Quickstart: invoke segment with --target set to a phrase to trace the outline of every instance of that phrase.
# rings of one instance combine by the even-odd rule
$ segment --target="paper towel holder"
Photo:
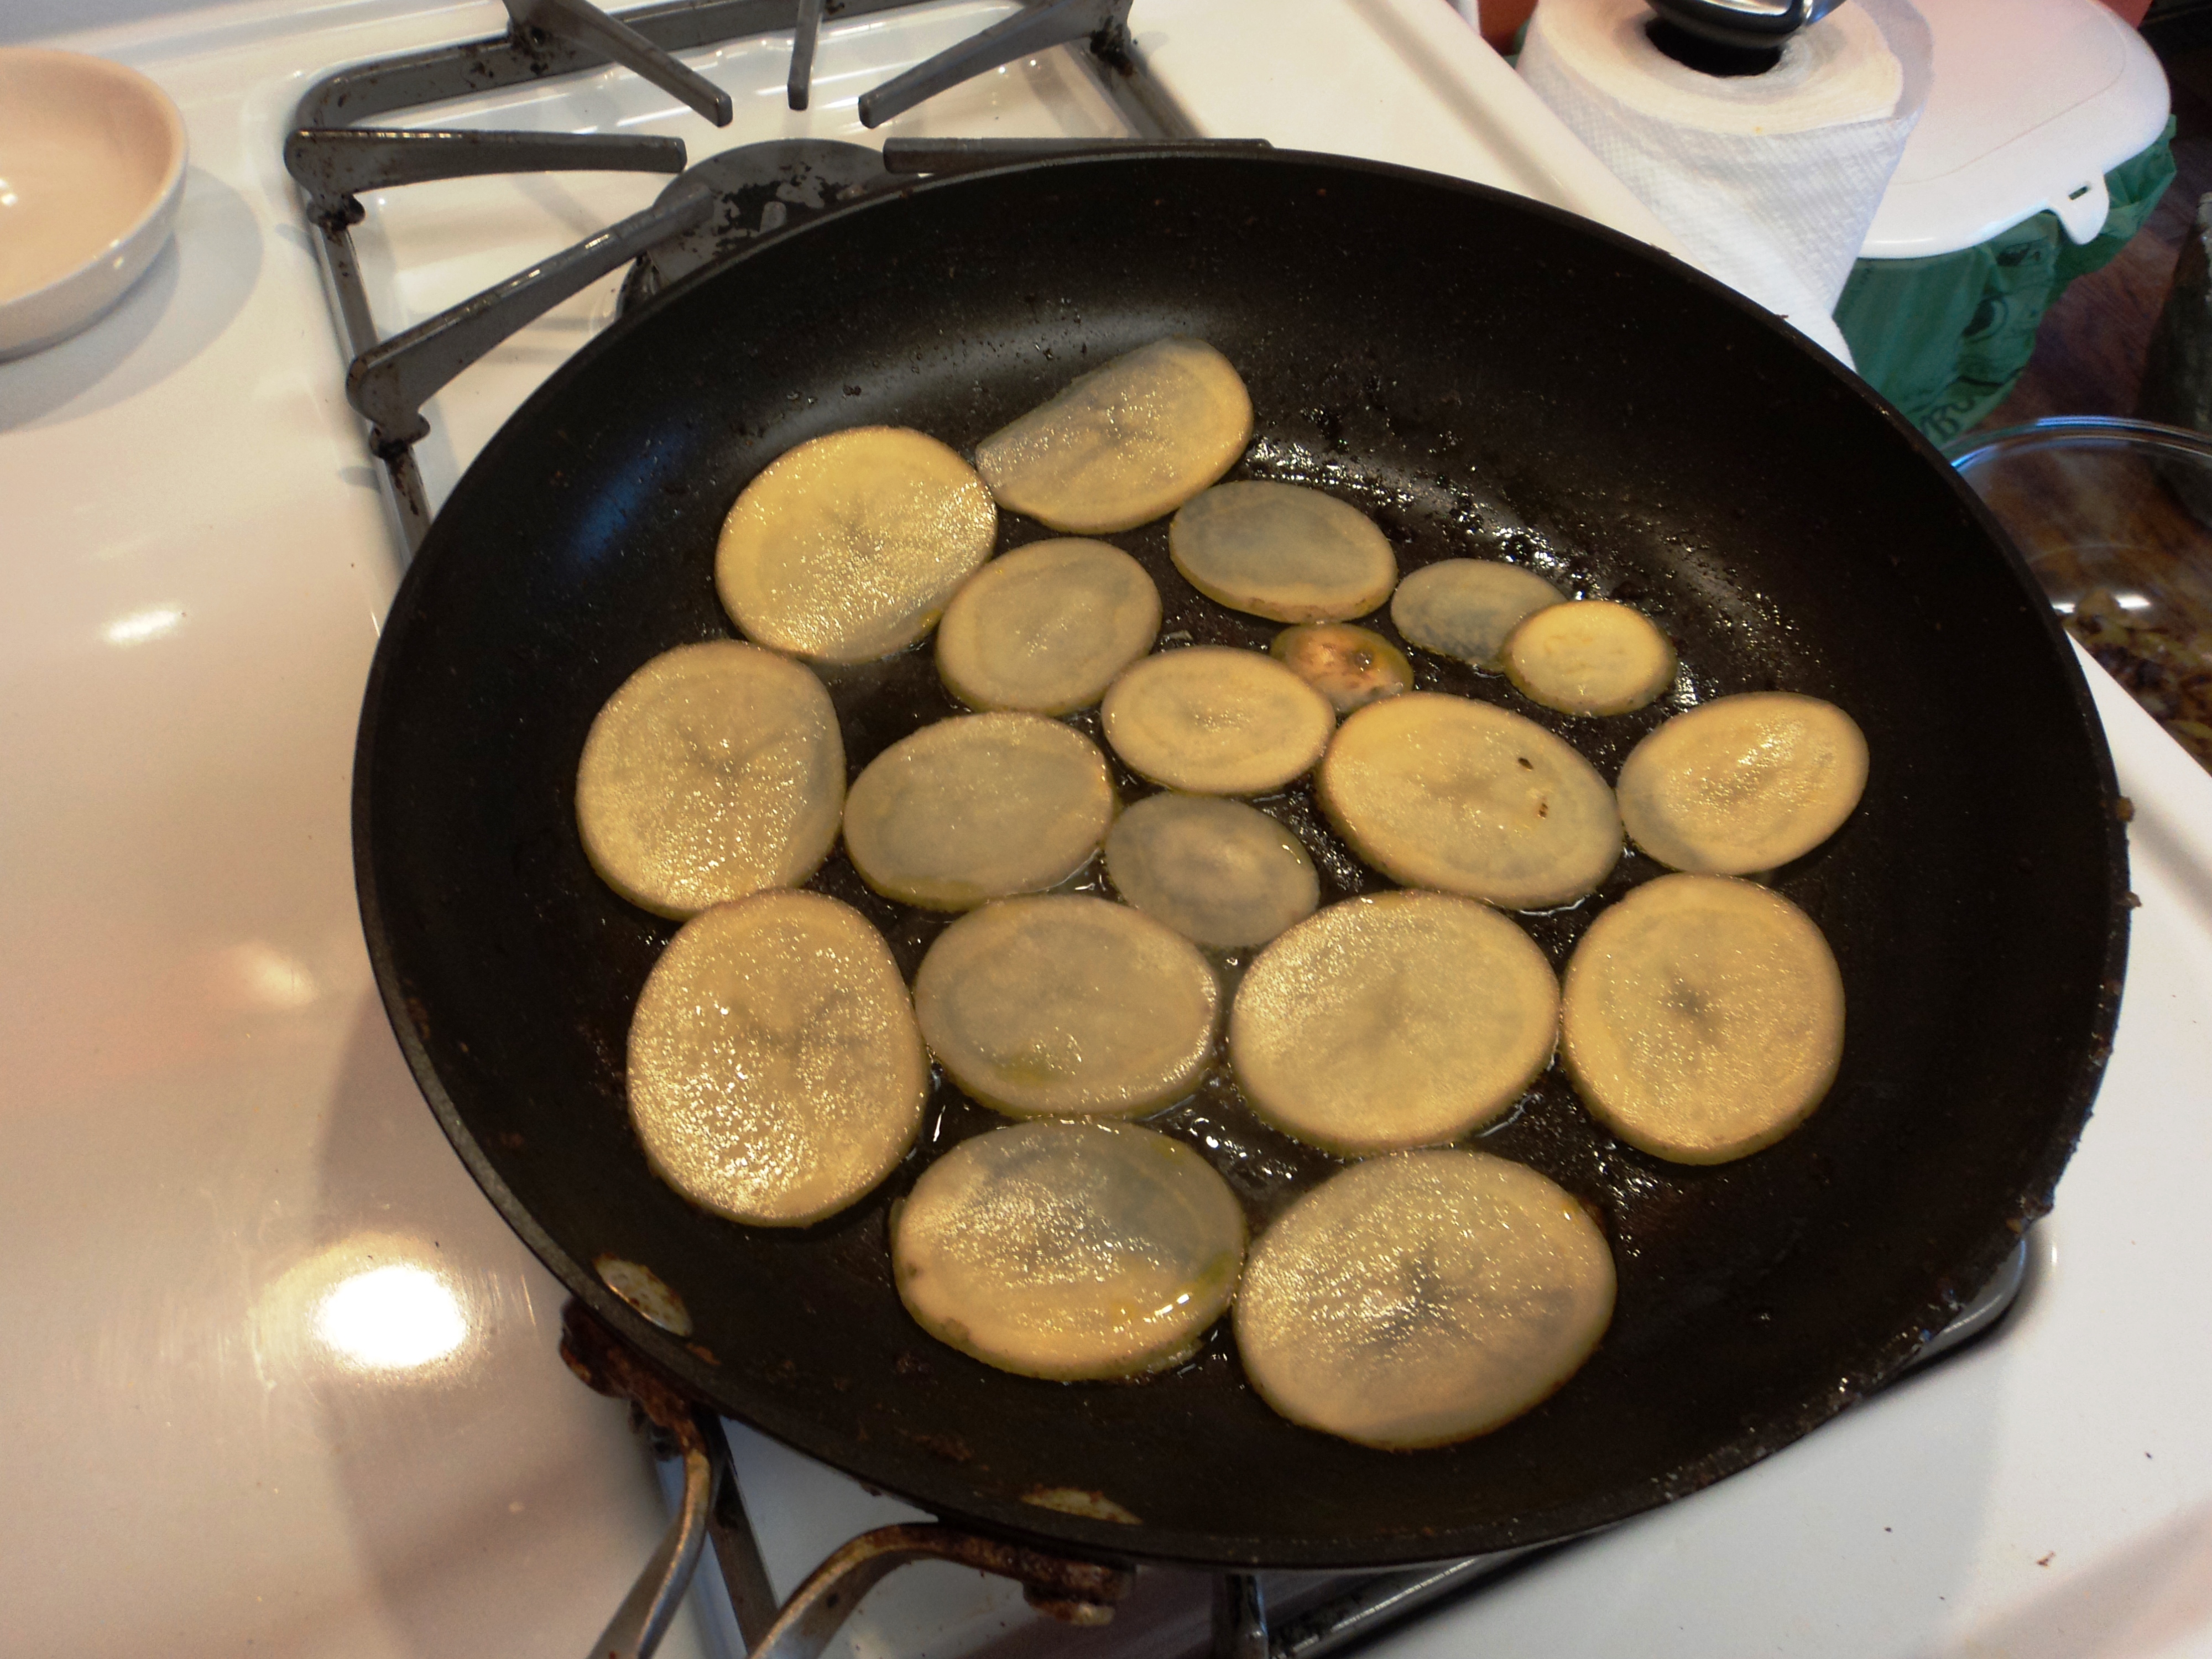
[[[1773,54],[1792,33],[1832,13],[1844,0],[1647,0],[1659,18],[1702,41],[1741,52]],[[1745,68],[1707,71],[1744,74]]]

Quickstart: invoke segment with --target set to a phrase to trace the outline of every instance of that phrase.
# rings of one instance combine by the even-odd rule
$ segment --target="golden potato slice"
[[[1406,1152],[1353,1165],[1298,1199],[1254,1243],[1235,1306],[1234,1331],[1247,1375],[1267,1403],[1294,1423],[1385,1449],[1435,1447],[1484,1434],[1534,1407],[1561,1387],[1595,1350],[1610,1322],[1617,1283],[1612,1254],[1602,1230],[1577,1200],[1534,1170],[1480,1152],[1453,1149]]]
[[[646,980],[629,1037],[628,1091],[631,1119],[654,1171],[692,1202],[743,1224],[768,1226],[803,1226],[848,1206],[873,1188],[906,1155],[920,1128],[929,1070],[905,986],[884,941],[858,913],[825,895],[774,890],[705,911],[678,932]]]
[[[1336,717],[1327,699],[1283,665],[1255,652],[1222,647],[1194,647],[1148,657],[1131,665],[1108,690],[1101,707],[1108,744],[1134,771],[1169,788],[1204,794],[1255,794],[1277,788],[1310,769],[1327,747]]]
[[[1504,643],[1522,620],[1540,609],[1565,602],[1566,596],[1535,572],[1494,560],[1451,559],[1428,565],[1406,576],[1393,596],[1390,618],[1402,636],[1418,647],[1462,660],[1487,672],[1502,672]]]
[[[1843,1039],[1844,993],[1838,969],[1818,927],[1788,899],[1749,882],[1718,876],[1676,874],[1652,880],[1600,914],[1578,943],[1564,979],[1562,1059],[1591,1114],[1615,1135],[1649,1153],[1679,1163],[1715,1164],[1742,1157],[1779,1140],[1812,1114],[1837,1073]]]
[[[1201,340],[1170,337],[1130,352],[1076,380],[1049,400],[986,439],[976,449],[977,469],[1001,505],[1064,532],[1091,535],[1129,529],[1165,515],[1213,483],[1242,455],[1252,429],[1251,400],[1228,359]]]
[[[937,637],[937,664],[946,687],[970,708],[1060,714],[1095,704],[1120,672],[1151,649],[1158,631],[1162,607],[1156,586],[1135,559],[1105,543],[1065,538],[1025,545],[988,563],[961,587],[946,608]]]
[[[923,636],[960,585],[989,557],[996,536],[996,509],[988,489],[956,453],[927,434],[904,428],[872,427],[834,433],[804,442],[775,459],[745,487],[725,521],[715,556],[715,586],[725,609],[748,638],[778,650],[830,663],[854,663],[884,657]]]
[[[837,720],[826,690],[807,668],[773,653],[732,640],[679,647],[652,659],[627,680],[594,718],[579,764],[574,805],[582,846],[595,872],[623,897],[656,914],[678,919],[769,886],[795,885],[814,872],[834,844],[843,803],[845,764]]]
[[[1522,622],[1507,640],[1502,657],[1514,685],[1533,701],[1569,714],[1588,716],[1619,714],[1644,707],[1674,683],[1678,660],[1673,643],[1650,619],[1631,607],[1606,600],[1581,600],[1539,609]]]
[[[933,1336],[988,1364],[1024,1375],[1063,1381],[1133,1376],[1186,1361],[1230,1303],[1242,1264],[1247,1233],[1241,1206],[1222,1177],[1192,1147],[1146,1128],[1121,1123],[1040,1121],[1011,1126],[961,1142],[926,1170],[893,1218],[892,1253],[896,1288],[912,1317]]]
[[[1379,699],[1413,689],[1413,672],[1403,652],[1371,630],[1341,623],[1301,623],[1285,629],[1271,642],[1269,653],[1324,695],[1339,716]]]
[[[1194,1089],[1211,1053],[1219,992],[1212,970],[1194,946],[1162,924],[1127,907],[1085,895],[1052,895],[1003,901],[964,916],[940,935],[924,958],[913,988],[917,1018],[932,1053],[966,1093],[988,1106],[1015,1116],[1135,1114],[1171,1103]]]
[[[962,716],[933,723],[886,749],[854,781],[846,803],[843,826],[847,850],[867,884],[890,897],[937,910],[966,910],[996,897],[1051,888],[1081,868],[1098,847],[1118,805],[1104,757],[1090,739],[1055,721],[1033,714],[1007,712]]]
[[[1511,908],[1536,909],[1564,904],[1591,892],[1618,862],[1622,833],[1611,791],[1593,768],[1569,745],[1524,718],[1487,703],[1443,694],[1414,692],[1370,705],[1347,717],[1319,768],[1317,795],[1329,818],[1362,858],[1404,885],[1437,888]]]
[[[1215,485],[1192,499],[1177,512],[1170,526],[1170,556],[1198,591],[1232,609],[1285,623],[1339,621],[1369,613],[1388,598],[1398,578],[1395,559],[1389,540],[1364,513],[1316,489],[1273,481],[1243,480]]]
[[[1448,1142],[1498,1117],[1548,1064],[1557,1042],[1559,987],[1541,951],[1513,921],[1475,901],[1436,893],[1401,891],[1337,902],[1285,932],[1253,962],[1238,990],[1228,1022],[1228,1048],[1239,1084],[1254,1110],[1289,1135],[1347,1157]]]
[[[1738,875],[1773,869],[1812,850],[1838,830],[1856,806],[1866,781],[1869,757],[1864,737],[1850,716],[1830,702],[1796,694],[1774,692],[1723,696],[1669,720],[1640,741],[1621,767],[1617,790],[1624,825],[1638,846],[1663,864],[1686,872]]]
[[[1121,814],[1105,838],[1106,872],[1118,891],[1132,904],[1200,945],[1226,950],[1263,944],[1315,910],[1320,884],[1312,861],[1294,835],[1268,816],[1241,803],[1206,796],[1165,793],[1143,799]]]

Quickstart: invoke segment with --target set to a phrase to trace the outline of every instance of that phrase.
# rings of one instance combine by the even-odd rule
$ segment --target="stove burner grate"
[[[384,464],[408,549],[419,548],[433,514],[412,448],[430,430],[421,405],[511,333],[624,264],[673,242],[662,263],[625,286],[625,300],[635,303],[684,270],[788,227],[794,211],[810,214],[896,184],[889,173],[939,172],[1014,159],[1190,140],[1189,128],[1129,52],[1128,0],[1040,0],[861,95],[859,118],[871,128],[973,76],[1053,46],[1082,45],[1076,56],[1136,134],[1136,140],[922,142],[879,164],[866,147],[806,140],[738,147],[687,172],[680,140],[624,135],[436,131],[359,125],[399,112],[618,64],[636,71],[720,126],[733,118],[730,96],[672,56],[675,52],[791,29],[794,38],[787,97],[793,110],[806,107],[816,35],[822,22],[890,11],[915,0],[671,0],[614,17],[582,0],[504,0],[513,22],[506,35],[378,60],[328,75],[301,99],[283,154],[317,238],[351,357],[347,398],[370,424],[371,447]],[[635,171],[682,175],[653,207],[388,340],[378,332],[350,231],[366,217],[360,191],[435,179],[549,170]],[[864,180],[861,155],[877,172]]]

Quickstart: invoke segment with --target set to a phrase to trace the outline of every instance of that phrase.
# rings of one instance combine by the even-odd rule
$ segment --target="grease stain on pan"
[[[1099,1491],[1073,1487],[1036,1487],[1023,1494],[1022,1503],[1080,1517],[1129,1525],[1143,1525],[1139,1516]]]
[[[641,1264],[609,1255],[595,1257],[592,1266],[609,1289],[649,1322],[680,1338],[690,1336],[694,1328],[691,1316],[681,1298],[660,1277]]]

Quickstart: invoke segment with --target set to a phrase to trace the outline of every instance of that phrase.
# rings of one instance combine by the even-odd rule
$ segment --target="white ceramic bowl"
[[[145,271],[167,238],[182,191],[186,149],[184,123],[175,106],[153,82],[123,65],[82,54],[40,48],[0,48],[0,360],[40,349],[84,328],[115,303]]]

